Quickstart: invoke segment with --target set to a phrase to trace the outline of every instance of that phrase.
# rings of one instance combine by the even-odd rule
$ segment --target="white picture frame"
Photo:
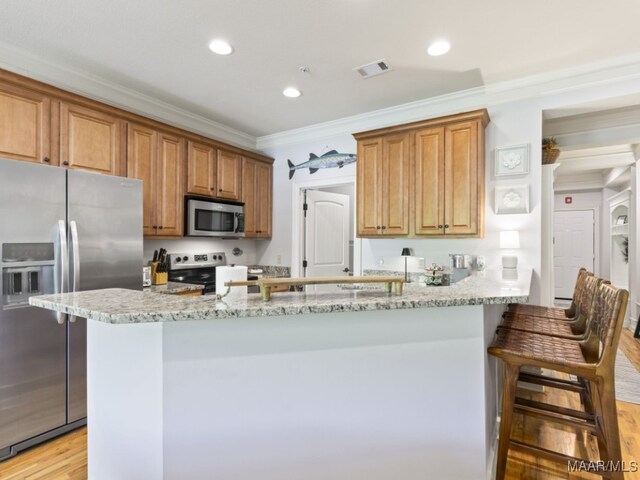
[[[529,156],[530,144],[522,144],[520,145],[516,145],[501,147],[496,147],[495,152],[495,160],[494,175],[497,177],[515,175],[525,175],[529,173]]]
[[[525,185],[501,186],[495,186],[495,200],[496,214],[518,214],[529,213],[529,184]]]

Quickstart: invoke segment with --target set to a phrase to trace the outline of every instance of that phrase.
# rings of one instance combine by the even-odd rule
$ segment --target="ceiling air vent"
[[[368,78],[385,73],[392,70],[389,64],[383,59],[358,67],[353,69],[360,74],[364,79]]]

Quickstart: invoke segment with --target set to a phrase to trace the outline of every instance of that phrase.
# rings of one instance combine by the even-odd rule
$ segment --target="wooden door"
[[[130,123],[128,127],[127,160],[127,177],[142,180],[143,184],[143,231],[145,236],[151,236],[156,235],[158,226],[157,219],[157,204],[156,200],[157,192],[157,188],[155,170],[155,164],[157,157],[157,132],[153,129]]]
[[[257,189],[257,168],[258,162],[247,158],[242,158],[242,200],[244,203],[245,227],[245,238],[253,238],[257,237],[257,219],[259,212],[259,207],[257,201],[258,194]]]
[[[444,128],[430,128],[416,131],[414,151],[415,172],[413,180],[414,184],[414,223],[416,235],[444,235],[444,227],[445,176],[444,167]]]
[[[382,221],[381,217],[382,203],[381,193],[382,187],[382,142],[380,138],[358,141],[357,168],[357,236],[369,237],[381,234]]]
[[[68,103],[60,102],[60,162],[69,168],[86,170],[105,174],[118,175],[122,172],[123,145],[122,140],[122,121],[117,117],[95,110]]]
[[[257,189],[256,200],[257,204],[256,209],[257,213],[256,224],[256,233],[258,238],[271,238],[272,234],[272,219],[273,191],[272,187],[273,179],[273,169],[272,165],[261,162],[257,162],[256,169],[256,181]]]
[[[242,159],[239,154],[224,150],[219,149],[217,155],[217,192],[215,196],[226,199],[240,201],[241,197],[242,175]]]
[[[453,235],[472,235],[478,233],[478,209],[485,206],[479,206],[479,181],[484,182],[484,174],[479,172],[478,141],[478,122],[464,122],[445,127],[445,233]]]
[[[409,152],[410,138],[409,134],[385,136],[382,141],[382,200],[382,235],[391,236],[407,235],[409,231],[409,204],[410,192],[409,183],[410,161]]]
[[[216,179],[216,149],[210,145],[190,141],[188,142],[187,165],[187,191],[191,194],[207,196],[214,196],[216,187],[215,183]]]
[[[49,98],[41,94],[9,85],[0,84],[0,157],[31,162],[49,164],[51,163],[50,150],[50,102]]]
[[[182,236],[184,232],[183,228],[184,210],[183,178],[184,174],[184,159],[185,143],[183,138],[165,133],[158,133],[158,152],[156,164],[156,178],[157,186],[156,205],[158,228],[157,236]]]

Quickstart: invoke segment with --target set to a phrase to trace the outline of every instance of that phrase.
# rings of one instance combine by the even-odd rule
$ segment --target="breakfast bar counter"
[[[33,297],[30,304],[88,318],[88,392],[89,480],[136,479],[314,480],[463,479],[485,479],[491,474],[497,399],[495,363],[485,354],[506,303],[528,300],[532,271],[519,271],[519,281],[502,281],[499,271],[481,272],[448,287],[405,286],[403,296],[370,286],[320,288],[316,291],[275,293],[267,303],[257,294],[224,302],[214,296],[184,297],[115,289]]]

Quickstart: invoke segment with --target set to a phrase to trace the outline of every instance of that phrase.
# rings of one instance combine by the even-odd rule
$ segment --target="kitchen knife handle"
[[[78,292],[80,288],[80,264],[79,243],[77,225],[75,221],[70,221],[70,227],[72,248],[73,262],[73,281],[72,292]],[[76,320],[76,316],[71,314],[69,322],[74,323]]]
[[[60,250],[59,263],[60,268],[59,287],[59,293],[67,293],[68,289],[69,267],[66,225],[64,220],[58,220],[58,238]],[[58,311],[56,314],[58,324],[64,324],[66,320],[66,314]]]

